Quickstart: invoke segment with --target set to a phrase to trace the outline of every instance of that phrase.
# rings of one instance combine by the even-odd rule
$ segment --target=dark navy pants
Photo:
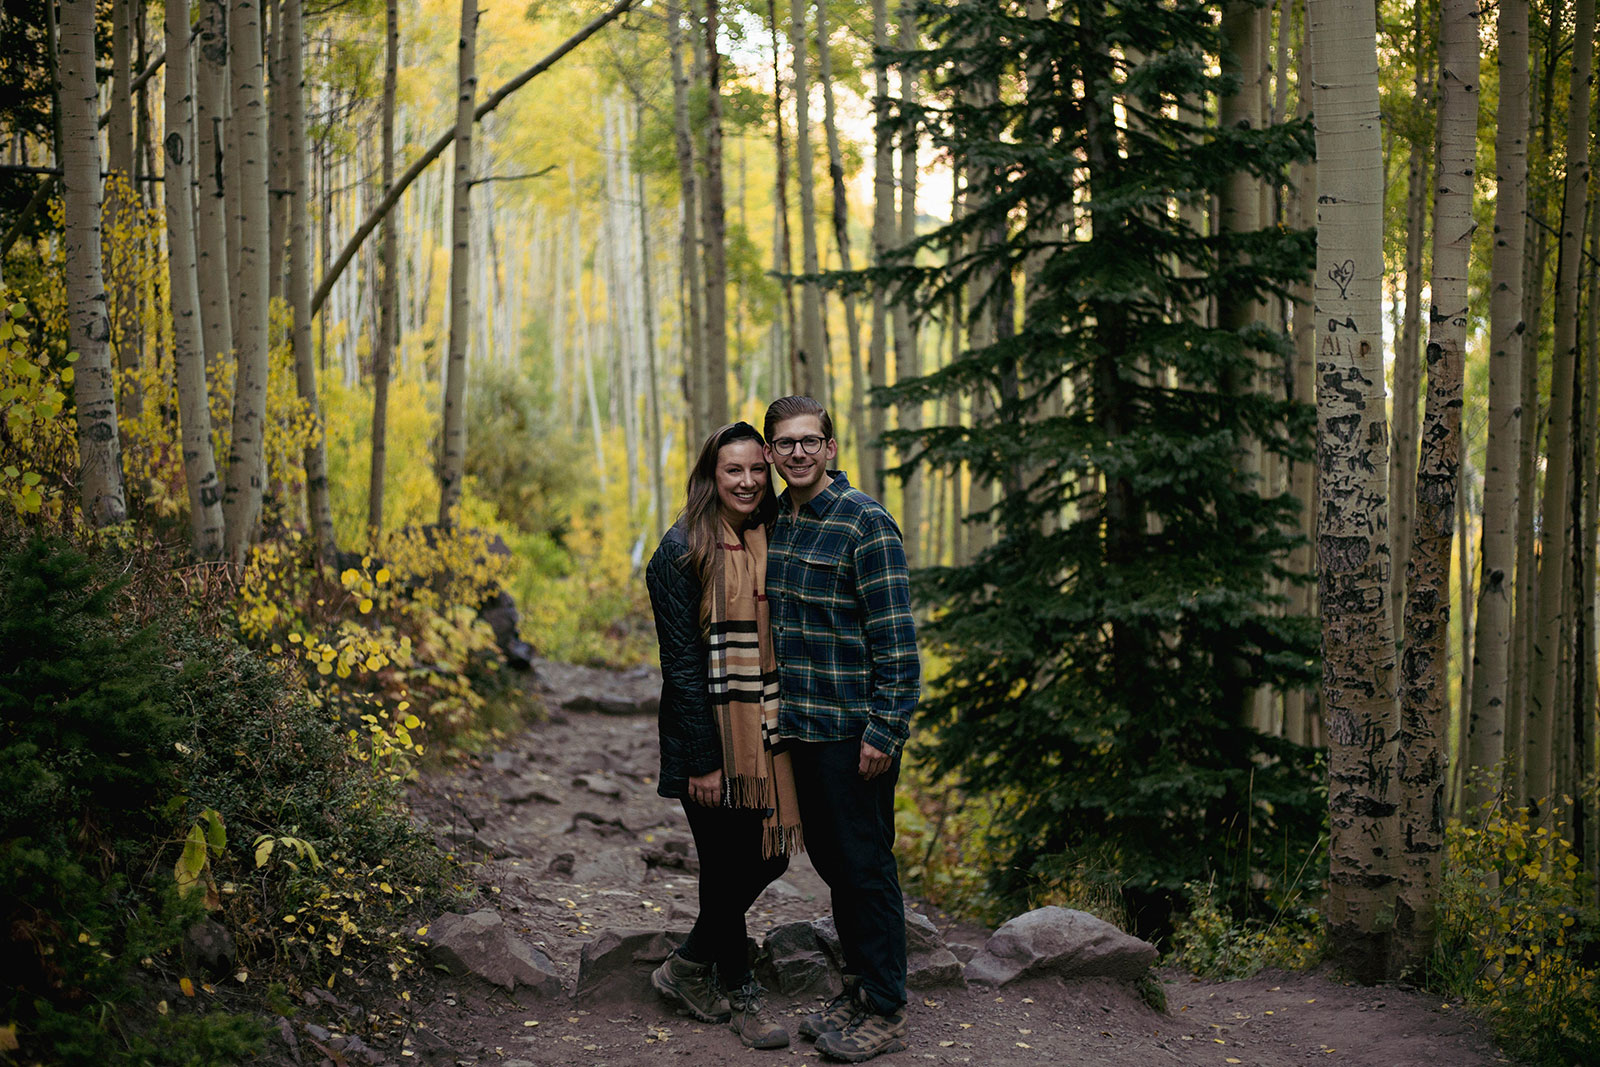
[[[879,1014],[892,1013],[906,1003],[906,948],[904,907],[894,855],[894,796],[900,765],[898,756],[887,771],[869,782],[859,776],[860,740],[830,742],[791,742],[790,749],[806,847],[815,868],[831,889],[834,920],[841,942],[846,972],[861,977],[860,1000]]]
[[[762,858],[762,811],[754,809],[706,807],[684,799],[683,804],[694,839],[699,863],[699,915],[679,954],[692,962],[716,964],[723,987],[736,990],[751,977],[747,939],[746,912],[767,886],[787,870],[788,856]]]

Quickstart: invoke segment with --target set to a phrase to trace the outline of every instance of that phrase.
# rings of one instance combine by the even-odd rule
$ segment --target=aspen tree
[[[810,93],[807,48],[806,0],[791,0],[790,38],[795,114],[796,175],[798,184],[803,273],[809,278],[801,283],[801,312],[794,368],[795,390],[801,394],[813,396],[826,406],[829,402],[827,355],[824,342],[822,293],[816,278],[820,263],[816,230],[815,173],[810,124]]]
[[[168,270],[173,329],[173,360],[178,398],[181,445],[189,501],[192,550],[201,559],[216,559],[223,551],[224,527],[212,440],[196,261],[195,220],[191,197],[194,142],[191,118],[191,57],[189,0],[167,0],[164,18],[166,53],[163,190],[167,226]]]
[[[398,219],[385,216],[380,256],[379,327],[373,350],[373,374],[374,386],[371,453],[369,469],[367,526],[371,539],[376,542],[384,527],[383,516],[386,480],[388,424],[388,397],[391,373],[398,336]],[[398,0],[385,0],[385,67],[381,125],[382,181],[385,194],[389,193],[395,182],[395,116],[398,73],[399,32]],[[559,372],[556,391],[559,395]]]
[[[1329,743],[1330,885],[1327,915],[1335,957],[1353,976],[1369,981],[1386,976],[1389,938],[1382,923],[1393,907],[1396,871],[1395,797],[1391,795],[1395,722],[1395,659],[1390,611],[1387,494],[1388,446],[1384,401],[1382,314],[1382,175],[1375,15],[1372,6],[1355,0],[1307,0],[1314,68],[1312,107],[1316,128],[1318,168],[1317,256],[1315,306],[1318,329],[1319,585],[1323,639],[1323,707]]]
[[[1472,237],[1478,90],[1478,16],[1475,0],[1444,0],[1441,6],[1439,65],[1439,153],[1435,169],[1430,328],[1426,352],[1427,390],[1415,491],[1416,512],[1404,611],[1400,722],[1396,775],[1399,784],[1402,851],[1394,934],[1393,974],[1424,965],[1433,947],[1446,815],[1444,766],[1449,698],[1448,657],[1451,565],[1460,464],[1460,415],[1468,321],[1468,270]]]
[[[116,376],[109,347],[110,327],[101,255],[101,164],[97,129],[98,95],[95,73],[95,6],[92,0],[63,0],[60,17],[59,82],[62,181],[65,219],[63,232],[69,345],[80,356],[74,367],[73,393],[76,412],[83,516],[95,527],[122,522],[126,516],[118,434]]]
[[[1528,0],[1501,0],[1497,16],[1498,105],[1495,144],[1496,185],[1489,314],[1489,398],[1483,493],[1481,561],[1465,762],[1486,777],[1468,781],[1465,808],[1471,814],[1492,796],[1503,776],[1511,643],[1512,601],[1516,563],[1517,463],[1523,430],[1521,391],[1522,351],[1524,343],[1522,304],[1527,192],[1528,71]]]
[[[438,522],[445,527],[454,523],[464,480],[467,429],[465,409],[468,337],[473,325],[470,287],[472,214],[470,200],[472,184],[474,110],[476,91],[476,38],[478,11],[476,0],[462,0],[458,49],[458,79],[451,236],[450,320],[447,361],[445,371],[442,447],[439,462],[440,504]]]

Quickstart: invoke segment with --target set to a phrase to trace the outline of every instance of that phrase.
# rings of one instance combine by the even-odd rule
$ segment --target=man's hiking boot
[[[824,1034],[817,1039],[816,1047],[825,1057],[852,1063],[859,1063],[883,1054],[905,1050],[908,1030],[905,1009],[903,1005],[890,1014],[877,1014],[868,1009],[858,1008],[857,1013],[841,1031]]]
[[[844,990],[825,1004],[821,1011],[809,1014],[800,1022],[799,1031],[804,1038],[815,1040],[824,1034],[842,1030],[859,1011],[855,996],[861,980],[853,975],[844,975]]]
[[[730,1007],[727,997],[718,988],[713,964],[693,963],[674,952],[651,975],[651,984],[664,998],[683,1007],[696,1018],[704,1022],[719,1023],[729,1021]]]
[[[786,1029],[775,1021],[765,1002],[765,990],[751,978],[740,989],[729,991],[728,997],[731,1013],[728,1025],[746,1047],[757,1049],[774,1049],[789,1046],[790,1038]]]

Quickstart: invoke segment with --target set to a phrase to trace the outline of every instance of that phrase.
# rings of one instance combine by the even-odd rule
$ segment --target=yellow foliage
[[[1547,815],[1542,821],[1526,808],[1506,809],[1494,800],[1484,806],[1480,825],[1451,824],[1446,835],[1446,870],[1440,910],[1440,937],[1434,965],[1450,989],[1486,1010],[1510,1050],[1539,1063],[1596,1062],[1600,1057],[1600,973],[1583,962],[1584,945],[1574,933],[1595,930],[1597,917],[1587,904],[1580,865],[1557,808],[1540,803]]]
[[[62,416],[67,392],[73,379],[75,354],[68,354],[66,367],[56,367],[48,352],[35,344],[28,306],[7,290],[0,290],[0,417],[0,498],[19,515],[59,516],[62,506],[62,487],[57,472],[70,471],[75,464],[75,436],[72,421]]]

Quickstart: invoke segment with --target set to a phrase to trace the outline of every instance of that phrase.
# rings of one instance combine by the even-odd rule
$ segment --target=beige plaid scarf
[[[719,530],[718,564],[711,569],[713,582],[709,628],[709,687],[724,758],[724,802],[733,807],[765,809],[762,856],[791,855],[804,848],[789,754],[778,743],[778,686],[765,586],[767,540],[764,527],[756,525],[745,531],[743,543],[724,519]]]

